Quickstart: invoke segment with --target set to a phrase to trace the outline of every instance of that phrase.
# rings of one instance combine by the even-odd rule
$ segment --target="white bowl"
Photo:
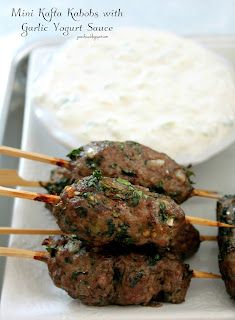
[[[39,105],[36,105],[34,101],[31,101],[37,116],[49,133],[53,136],[64,146],[69,149],[73,149],[82,145],[82,142],[68,132],[66,132],[55,118],[52,113],[45,108],[43,108]],[[235,142],[235,129],[223,140],[218,143],[212,144],[205,150],[202,151],[195,155],[191,154],[194,147],[192,144],[192,149],[188,149],[174,157],[177,162],[183,165],[187,165],[191,164],[193,165],[201,163],[207,160],[222,151]],[[220,54],[221,56],[226,58],[226,62],[230,64],[232,69],[234,68],[235,62],[235,38],[231,36],[224,37],[220,36],[206,37],[197,37],[191,37],[206,46],[210,49]],[[33,53],[35,62],[37,60],[37,64],[34,63],[34,70],[36,64],[36,69],[33,73],[36,75],[41,74],[46,71],[45,65],[49,64],[52,56],[55,50],[59,50],[57,45],[54,49],[46,47],[38,49]],[[98,140],[94,138],[93,140]]]

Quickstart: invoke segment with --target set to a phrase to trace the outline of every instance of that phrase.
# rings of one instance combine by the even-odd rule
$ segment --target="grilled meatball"
[[[162,195],[152,195],[141,188],[132,185],[129,181],[119,178],[110,178],[101,176],[96,172],[91,176],[87,177],[80,180],[70,186],[65,187],[64,191],[60,195],[61,201],[53,207],[53,213],[57,220],[57,222],[62,231],[78,235],[81,239],[86,241],[94,246],[101,246],[114,241],[125,244],[131,244],[142,245],[148,243],[153,243],[159,247],[169,247],[182,226],[185,222],[184,212],[172,199]]]
[[[219,263],[220,271],[226,287],[228,294],[235,300],[235,228],[219,228],[218,240],[219,250]],[[217,217],[218,221],[230,224],[235,224],[235,196],[231,195],[227,195],[229,196],[225,196],[217,202]]]
[[[69,295],[89,305],[99,305],[99,306],[111,304],[126,305],[133,305],[140,304],[147,305],[155,301],[165,301],[175,303],[182,303],[185,299],[186,293],[189,286],[192,275],[188,265],[182,263],[178,258],[171,254],[162,255],[158,254],[151,256],[134,253],[118,256],[104,256],[87,250],[81,242],[75,238],[61,237],[57,240],[50,238],[43,242],[47,245],[50,253],[50,257],[47,262],[50,275],[55,285],[67,291]]]
[[[122,142],[102,141],[92,142],[84,146],[74,150],[68,155],[71,159],[70,168],[71,173],[70,177],[70,181],[76,180],[89,175],[96,169],[100,170],[104,176],[111,177],[120,177],[129,181],[133,184],[143,186],[148,188],[152,191],[170,196],[178,203],[182,203],[191,195],[192,189],[191,182],[189,177],[191,172],[178,164],[164,153],[160,153],[138,143],[131,141]],[[57,185],[57,190],[62,192],[63,182],[63,177],[60,190],[59,185],[58,176],[55,170],[55,178],[52,174],[52,184],[56,179]],[[51,190],[51,182],[48,187],[49,191]],[[68,178],[68,171],[66,171],[66,178]],[[61,169],[57,170],[61,173]]]

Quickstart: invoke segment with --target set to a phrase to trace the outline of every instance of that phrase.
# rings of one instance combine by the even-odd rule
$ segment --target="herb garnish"
[[[65,178],[66,177],[59,179],[60,180],[54,182],[50,182],[44,185],[43,183],[42,186],[47,190],[49,194],[59,195],[65,187],[65,186],[69,185],[73,183],[73,179],[72,182],[70,178]]]
[[[159,216],[162,222],[164,223],[168,220],[168,216],[166,210],[166,206],[164,202],[159,202]]]
[[[73,161],[77,159],[77,158],[81,156],[81,154],[84,150],[84,149],[83,147],[79,147],[79,148],[72,150],[68,155],[67,153],[67,157],[68,157]]]
[[[116,180],[117,182],[127,186],[132,186],[130,182],[127,180],[121,178],[117,178]]]
[[[86,182],[88,187],[96,187],[97,185],[97,184],[102,177],[101,172],[99,170],[95,170],[92,174],[91,176],[87,177]]]

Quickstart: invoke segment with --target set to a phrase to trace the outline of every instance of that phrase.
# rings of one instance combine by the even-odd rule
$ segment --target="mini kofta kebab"
[[[224,280],[227,291],[230,296],[235,300],[235,229],[229,229],[220,227],[218,236],[219,254],[219,265],[223,280]],[[235,224],[235,195],[227,195],[220,199],[217,203],[217,220],[231,225]]]
[[[102,306],[111,304],[124,305],[153,305],[159,302],[163,302],[180,303],[184,301],[192,277],[199,278],[220,278],[219,275],[189,269],[189,265],[185,264],[178,258],[171,253],[150,255],[135,253],[134,252],[124,255],[116,255],[118,256],[100,254],[86,248],[82,242],[75,237],[68,237],[62,236],[59,238],[49,238],[44,240],[43,244],[47,246],[47,252],[25,250],[21,249],[7,248],[0,248],[0,256],[12,256],[36,259],[47,263],[50,277],[56,286],[65,290],[72,298],[81,300],[84,304]]]
[[[129,181],[121,178],[111,178],[102,176],[96,171],[90,176],[82,179],[65,188],[59,196],[29,192],[0,187],[0,195],[15,197],[19,197],[47,202],[52,205],[52,212],[61,230],[66,233],[79,235],[79,238],[97,247],[105,245],[113,241],[125,245],[130,244],[141,245],[152,243],[161,248],[172,247],[175,238],[184,224],[192,222],[204,225],[215,226],[233,227],[231,225],[201,218],[185,216],[183,211],[171,198],[153,193],[151,193],[140,187],[132,185]]]
[[[126,179],[133,184],[142,186],[147,188],[151,191],[167,195],[175,200],[179,204],[183,202],[191,196],[199,196],[213,198],[219,198],[218,193],[193,188],[190,177],[193,173],[188,169],[178,164],[164,153],[158,152],[136,142],[130,141],[123,142],[105,141],[96,141],[74,150],[68,154],[70,161],[51,157],[35,153],[27,152],[12,148],[3,146],[0,147],[0,153],[5,155],[12,156],[21,157],[53,164],[62,167],[52,173],[51,182],[44,184],[49,193],[55,194],[59,194],[65,186],[70,184],[76,180],[89,175],[96,169],[100,170],[103,175],[109,177]]]

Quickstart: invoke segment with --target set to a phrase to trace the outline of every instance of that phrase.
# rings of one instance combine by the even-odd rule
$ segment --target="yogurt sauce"
[[[165,152],[180,162],[185,162],[185,158],[190,161],[221,143],[235,131],[235,80],[233,71],[229,65],[220,57],[191,40],[185,39],[169,33],[146,29],[130,29],[125,28],[111,34],[109,38],[94,40],[87,39],[71,40],[58,52],[54,55],[50,67],[37,80],[34,85],[34,100],[36,104],[51,111],[59,124],[60,128],[76,138],[79,144],[85,144],[93,140],[134,140],[160,151]]]

